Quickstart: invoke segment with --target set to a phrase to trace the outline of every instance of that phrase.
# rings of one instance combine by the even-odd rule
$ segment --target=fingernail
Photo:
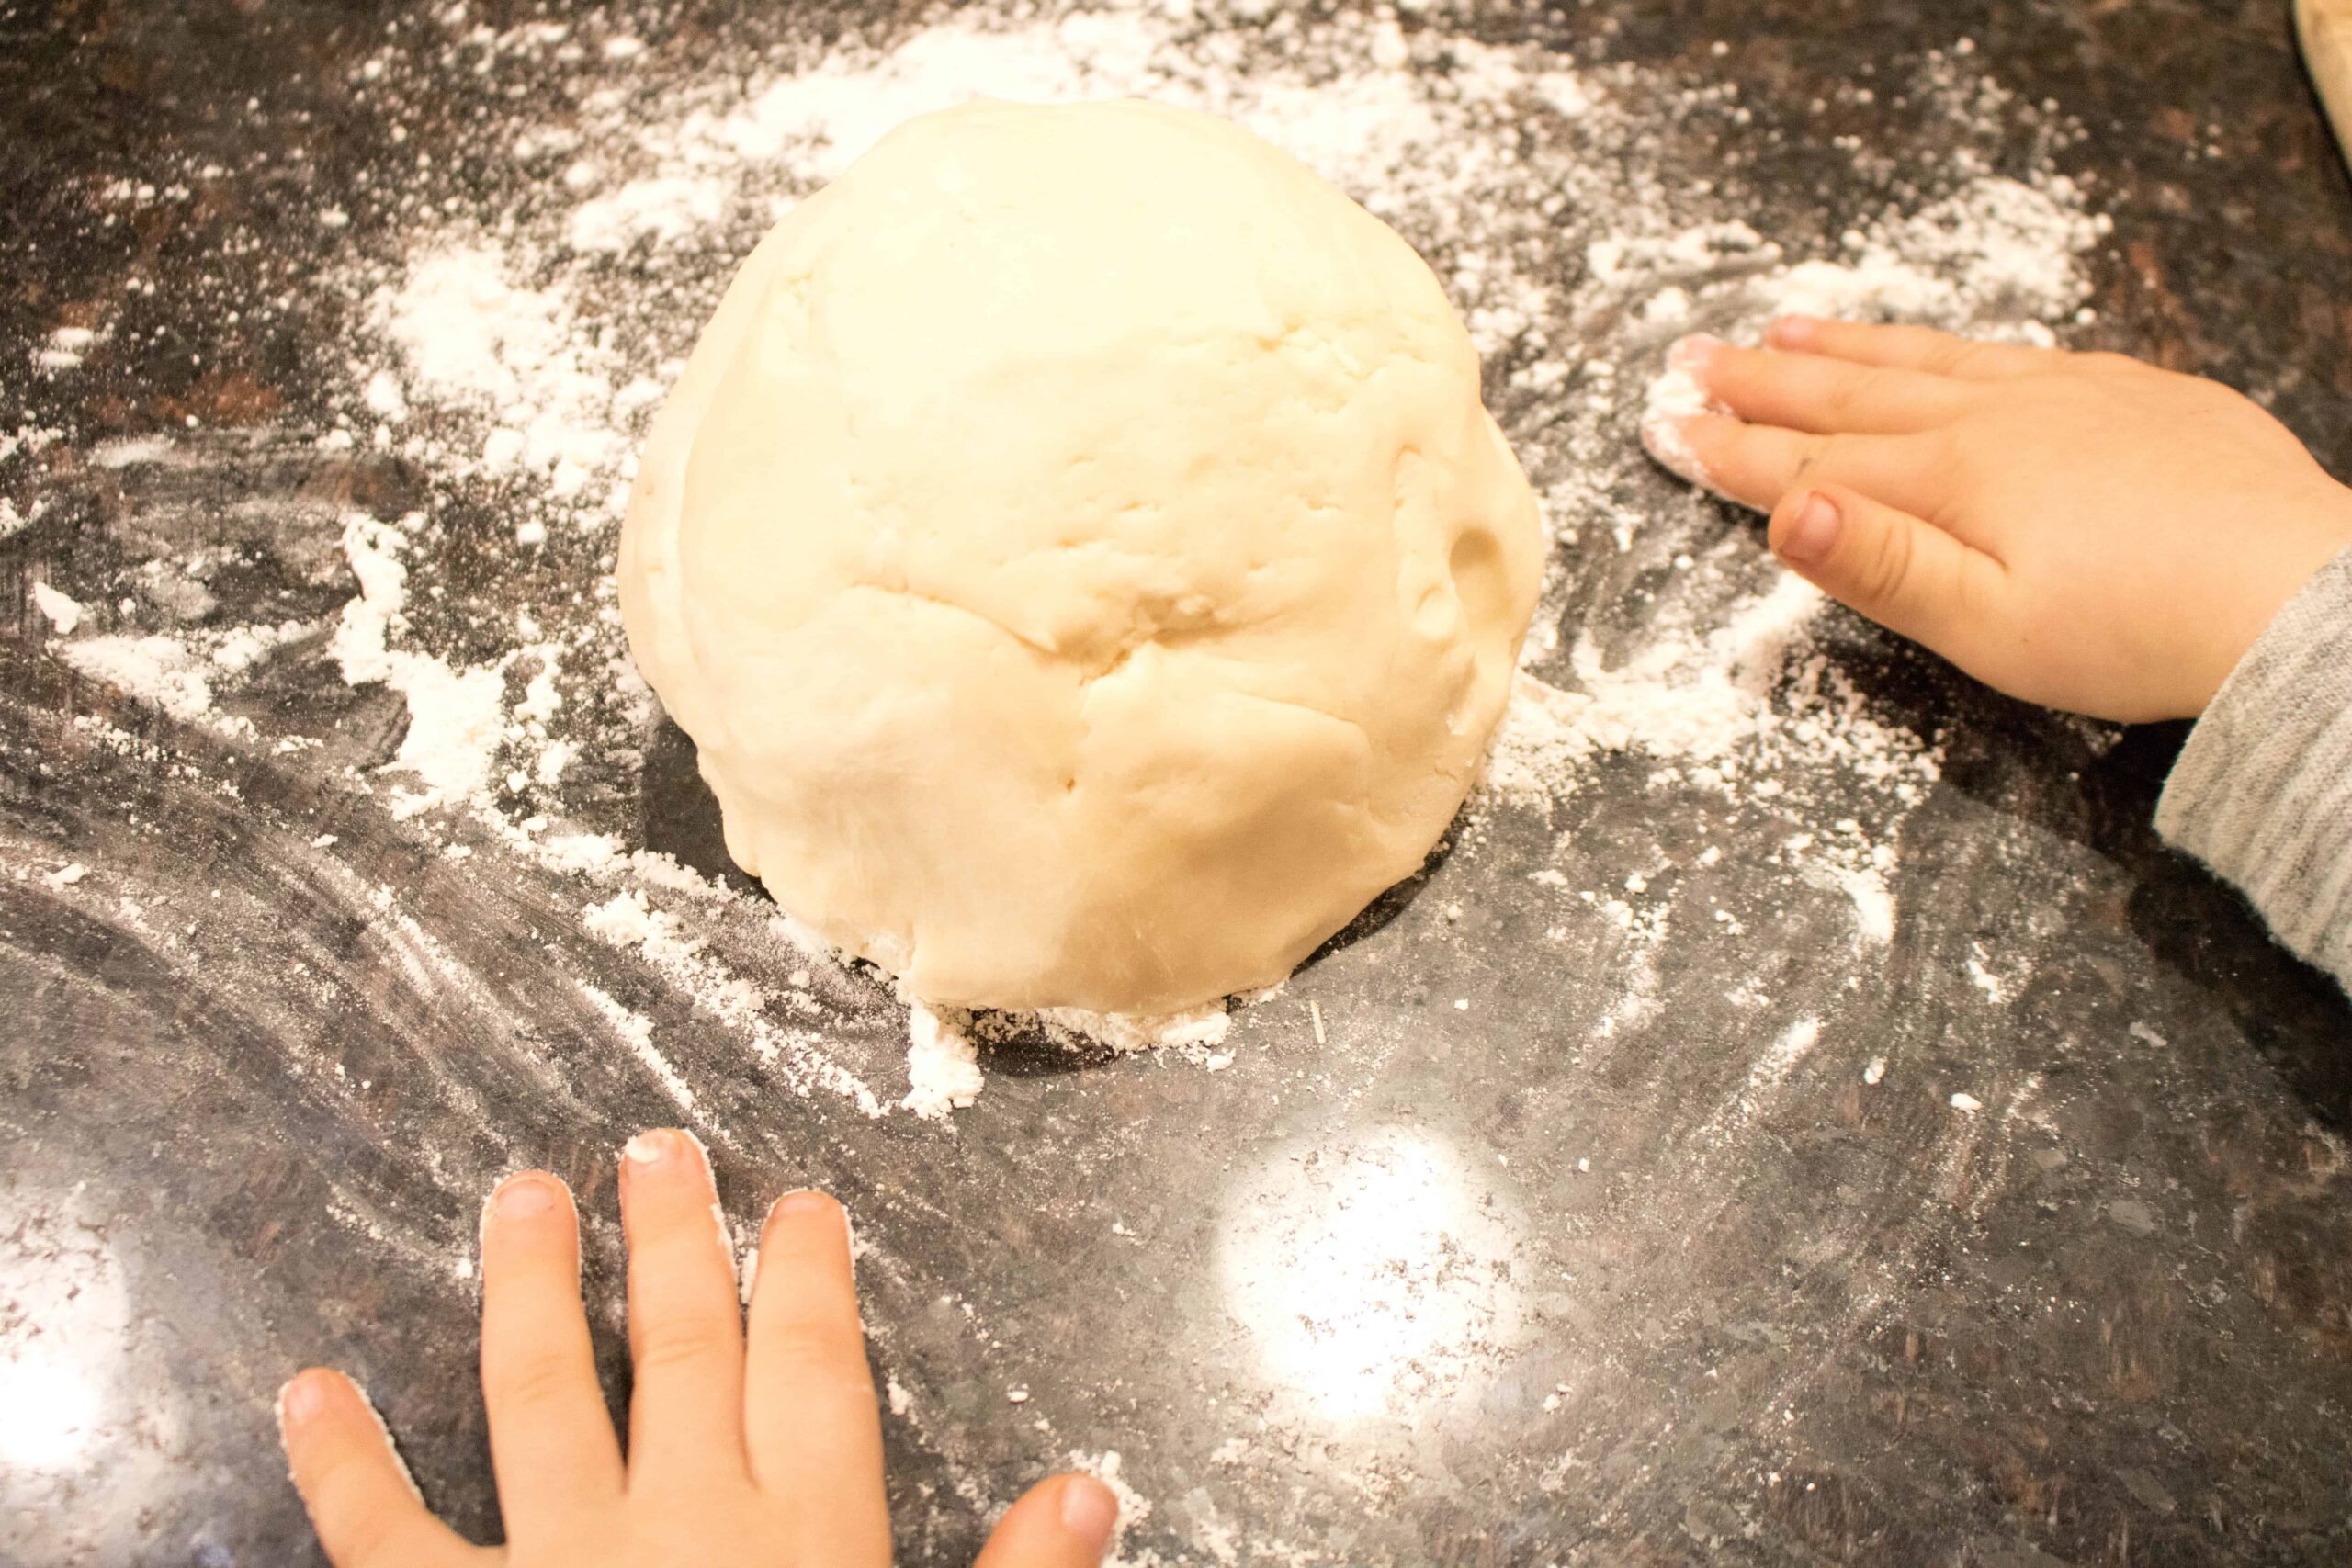
[[[1669,367],[1696,375],[1705,368],[1718,351],[1724,346],[1723,340],[1710,334],[1699,333],[1687,335],[1676,341],[1668,349],[1667,362]]]
[[[771,1205],[762,1230],[784,1218],[797,1216],[811,1216],[830,1209],[837,1215],[854,1258],[858,1250],[853,1223],[846,1207],[821,1191],[812,1189],[799,1189],[782,1194]]]
[[[1092,1477],[1074,1477],[1063,1486],[1059,1517],[1064,1528],[1084,1543],[1090,1551],[1099,1553],[1108,1545],[1118,1518],[1118,1502],[1108,1487]]]
[[[554,1208],[558,1201],[553,1181],[537,1172],[526,1172],[508,1177],[495,1189],[491,1201],[492,1208],[501,1218],[520,1219],[543,1213]]]
[[[683,1151],[683,1137],[673,1129],[655,1129],[639,1133],[629,1140],[623,1149],[624,1157],[633,1163],[649,1166],[677,1157]]]
[[[277,1412],[281,1430],[288,1431],[314,1418],[323,1411],[328,1399],[324,1377],[306,1372],[298,1375],[282,1386],[277,1397]]]
[[[1786,561],[1799,565],[1815,564],[1826,557],[1836,545],[1842,521],[1838,506],[1826,496],[1814,491],[1799,502],[1778,547],[1778,554]]]
[[[1816,318],[1801,315],[1792,315],[1777,319],[1767,327],[1768,339],[1778,345],[1792,347],[1804,347],[1817,338],[1822,322]]]
[[[780,1214],[814,1212],[823,1208],[831,1201],[825,1194],[814,1189],[800,1189],[788,1191],[779,1196],[772,1206],[771,1214]]]

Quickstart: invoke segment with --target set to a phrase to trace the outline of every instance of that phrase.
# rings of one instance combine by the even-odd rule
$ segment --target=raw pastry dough
[[[1537,588],[1542,549],[1532,493],[1481,400],[1477,355],[1430,271],[1394,232],[1289,157],[1228,122],[1161,106],[1127,102],[1055,107],[978,104],[908,122],[779,223],[742,265],[650,434],[620,544],[621,609],[638,665],[696,745],[734,855],[796,917],[939,1004],[1162,1013],[1276,981],[1430,851],[1466,794],[1502,706]]]

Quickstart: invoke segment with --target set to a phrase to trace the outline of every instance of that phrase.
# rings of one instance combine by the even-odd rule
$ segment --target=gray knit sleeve
[[[2160,835],[2244,890],[2285,947],[2330,972],[2352,991],[2352,548],[2336,556],[2285,606],[2230,675],[2188,739],[2159,802],[2154,824]]]

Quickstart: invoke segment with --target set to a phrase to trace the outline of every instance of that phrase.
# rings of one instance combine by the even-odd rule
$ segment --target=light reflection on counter
[[[184,1483],[184,1394],[171,1384],[151,1333],[138,1322],[125,1263],[107,1236],[107,1223],[85,1210],[82,1190],[52,1197],[24,1186],[0,1201],[0,1512],[49,1520],[43,1546],[55,1562],[126,1562],[153,1546],[142,1517],[150,1505]]]
[[[1520,1336],[1524,1309],[1510,1261],[1518,1237],[1492,1192],[1472,1179],[1450,1144],[1424,1129],[1385,1127],[1351,1132],[1320,1145],[1286,1148],[1234,1190],[1220,1222],[1218,1277],[1227,1309],[1247,1333],[1260,1378],[1299,1415],[1336,1424],[1412,1415],[1487,1374]]]
[[[109,1398],[119,1388],[130,1312],[121,1270],[109,1247],[83,1227],[39,1210],[8,1213],[10,1242],[0,1249],[0,1301],[7,1304],[0,1324],[0,1466],[11,1472],[68,1476],[94,1460]]]
[[[89,1373],[69,1357],[45,1351],[37,1346],[18,1350],[0,1363],[0,1467],[51,1472],[74,1470],[95,1439],[103,1406],[97,1387]]]

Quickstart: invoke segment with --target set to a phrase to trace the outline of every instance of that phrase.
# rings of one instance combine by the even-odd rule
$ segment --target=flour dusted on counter
[[[114,685],[183,722],[197,723],[231,735],[251,733],[251,720],[216,711],[210,676],[198,651],[184,641],[166,635],[115,634],[83,637],[63,647],[64,659],[77,671]]]
[[[918,1000],[910,1004],[910,1046],[908,1058],[910,1090],[900,1103],[920,1116],[943,1121],[951,1110],[973,1105],[985,1085],[978,1061],[978,1046],[968,1032],[968,1020],[960,1015],[937,1011]]]
[[[1726,622],[1704,632],[1660,619],[1650,642],[1613,664],[1589,637],[1577,639],[1568,660],[1571,687],[1556,687],[1524,672],[1489,760],[1486,785],[1489,795],[1532,806],[1576,789],[1579,767],[1598,752],[1638,751],[1674,767],[1674,777],[1701,788],[1735,796],[1760,783],[1778,795],[1792,766],[1813,763],[1883,788],[1899,805],[1916,804],[1939,772],[1936,749],[1874,717],[1847,684],[1818,657],[1800,660],[1812,622],[1826,603],[1819,589],[1786,574],[1769,592],[1741,605]]]
[[[1217,1005],[1164,1016],[1098,1013],[1071,1009],[1050,1009],[1031,1012],[967,1012],[951,1009],[935,1009],[910,998],[909,1094],[901,1104],[934,1120],[974,1102],[985,1086],[978,1057],[983,1045],[1040,1033],[1051,1043],[1074,1053],[1107,1051],[1115,1055],[1159,1050],[1214,1072],[1231,1065],[1232,1055],[1219,1050],[1234,1021],[1226,1005]]]
[[[1996,1168],[1964,1153],[2016,1086],[1995,1063],[1981,1108],[1916,1041],[1897,1075],[1849,1024],[1938,977],[1905,942],[1922,874],[1897,852],[1943,767],[1938,736],[1877,692],[1888,660],[1877,636],[1778,573],[1753,525],[1658,474],[1635,434],[1668,344],[1690,331],[1749,340],[1780,310],[1848,310],[2037,342],[2066,334],[2083,303],[2100,194],[2056,173],[2071,129],[1951,58],[1885,62],[1877,118],[1830,85],[1839,118],[1874,129],[1842,168],[1825,131],[1803,159],[1770,154],[1814,133],[1801,104],[1753,105],[1725,62],[1617,62],[1600,7],[1561,6],[1537,50],[1486,42],[1516,24],[1476,6],[1417,6],[1400,17],[1205,0],[869,8],[871,34],[820,37],[812,7],[682,37],[674,9],[616,0],[557,22],[471,3],[418,10],[337,83],[336,167],[314,172],[325,256],[227,256],[347,335],[288,411],[245,430],[140,432],[88,452],[84,479],[136,502],[53,570],[85,612],[55,655],[192,725],[252,726],[186,740],[316,808],[270,834],[287,883],[365,864],[368,897],[336,893],[367,964],[397,964],[420,997],[413,1066],[450,1109],[415,1116],[422,1220],[379,1211],[354,1175],[327,1207],[388,1269],[472,1269],[469,1172],[535,1160],[430,1038],[446,1019],[514,1033],[497,1080],[677,1111],[756,1165],[873,1145],[865,1117],[896,1117],[899,1155],[954,1134],[1035,1132],[1033,1150],[966,1150],[980,1168],[1076,1171],[1037,1235],[1083,1238],[1122,1217],[1101,1288],[1148,1302],[1193,1254],[1146,1205],[1087,1212],[1086,1166],[1134,1145],[1119,1126],[1056,1129],[1062,1111],[1157,1066],[982,1087],[1000,1025],[1099,1053],[1141,1045],[1183,1079],[1170,1105],[1261,1096],[1269,1116],[1362,1129],[1398,1108],[1396,1066],[1470,1060],[1546,996],[1542,1077],[1588,1121],[1563,1153],[1513,1145],[1491,1197],[1559,1179],[1670,1240],[1740,1198],[1788,1129],[1838,1115],[1838,1096],[1952,1110],[1931,1185],[1959,1191]],[[925,1020],[817,946],[730,871],[693,801],[693,764],[632,675],[609,592],[614,530],[643,429],[738,260],[773,220],[903,116],[985,92],[1017,97],[1146,96],[1232,114],[1336,180],[1427,256],[1486,355],[1486,394],[1544,501],[1553,570],[1507,728],[1429,891],[1277,1007],[1147,1028],[1129,1020]],[[987,1320],[1003,1303],[891,1247],[955,1223],[905,1193],[862,1271],[896,1302],[878,1348],[901,1434],[935,1460],[930,1528],[969,1530],[1011,1502],[1003,1434],[1114,1476],[1137,1431],[1118,1388],[1064,1379]],[[1204,1427],[1130,1478],[1123,1556],[1136,1563],[1375,1561],[1393,1501],[1445,1467],[1428,1436],[1268,1416],[1224,1393],[1218,1371]],[[1558,1246],[1458,1252],[1452,1219],[1395,1274],[1396,1204],[1337,1210],[1397,1312],[1302,1328],[1340,1355],[1386,1355],[1401,1331],[1414,1376],[1464,1341],[1417,1337],[1457,1285],[1475,1337],[1491,1303],[1592,1297]],[[1727,1141],[1701,1181],[1649,1183],[1603,1125],[1656,1089],[1655,1048],[1704,1032],[1666,1092],[1683,1096],[1719,1066]],[[1450,1407],[1478,1417],[1549,1386],[1564,1403],[1521,1447],[1571,1440],[1543,1485],[1610,1459],[1561,1416],[1611,1399],[1606,1339],[1546,1334],[1503,1383]],[[296,453],[305,504],[244,518],[238,498],[171,486],[245,438]],[[0,528],[34,550],[89,512],[22,490],[43,433],[0,435]],[[1295,1553],[1272,1532],[1328,1516],[1319,1495],[1236,1526],[1211,1504],[1320,1478],[1364,1501]],[[66,733],[130,766],[175,744],[96,694]],[[288,604],[242,604],[215,542],[244,525],[281,556]],[[1010,1427],[921,1394],[944,1365],[1033,1395]],[[206,888],[152,913],[157,954],[198,952]],[[327,1045],[288,1060],[305,1095],[371,1093]],[[1239,1329],[1212,1311],[1201,1335],[1162,1337],[1174,1364],[1230,1352]],[[1250,1338],[1275,1339],[1329,1303],[1275,1296]],[[97,860],[54,897],[96,907],[125,886]],[[480,944],[443,920],[473,906],[518,929]],[[91,192],[109,224],[147,226],[146,197]],[[1898,1236],[1885,1277],[1912,1278],[1938,1235]],[[1615,1316],[1682,1325],[1634,1279]],[[1361,1362],[1317,1360],[1280,1382],[1314,1393]],[[85,383],[121,371],[95,320]],[[538,964],[537,1004],[517,1020],[514,972]],[[1335,1014],[1329,985],[1396,994]],[[1256,1275],[1314,1283],[1292,1248]],[[164,567],[177,606],[118,558]],[[1267,1147],[1197,1173],[1228,1185]],[[1543,939],[1495,948],[1501,916]],[[1730,997],[1692,996],[1690,976],[1721,975]]]
[[[44,581],[32,584],[31,592],[36,608],[50,623],[55,634],[61,637],[71,637],[80,623],[84,610],[79,604]]]
[[[628,1043],[634,1055],[662,1087],[689,1122],[698,1120],[702,1112],[689,1085],[655,1046],[651,1021],[595,987],[582,984],[580,990]]]
[[[1688,412],[1699,389],[1661,374],[1666,345],[1690,331],[1748,340],[1783,310],[1856,312],[2041,343],[2077,321],[2089,291],[2083,259],[2106,233],[2090,191],[2057,172],[2072,128],[2005,93],[1955,51],[1890,71],[1878,94],[1912,97],[1939,125],[1934,148],[1861,146],[1809,204],[1767,201],[1747,184],[1757,122],[1737,82],[1607,59],[1598,33],[1546,50],[1489,44],[1434,12],[1326,17],[1214,1],[1039,8],[982,4],[792,46],[673,48],[651,24],[613,36],[537,20],[501,31],[456,7],[388,42],[352,73],[352,102],[400,130],[442,112],[451,80],[484,81],[497,104],[475,128],[482,164],[403,166],[349,206],[351,246],[321,281],[356,324],[324,457],[399,467],[424,492],[345,526],[341,554],[359,591],[322,622],[149,623],[110,607],[135,589],[69,583],[86,613],[59,646],[79,669],[171,714],[243,738],[271,703],[242,700],[282,659],[330,657],[351,684],[397,692],[407,712],[390,759],[352,775],[448,852],[487,836],[577,885],[579,929],[628,954],[789,1088],[884,1114],[900,1059],[864,1060],[813,1024],[876,1003],[871,984],[822,956],[762,900],[638,848],[635,781],[660,716],[623,649],[609,579],[613,539],[643,430],[739,259],[769,224],[900,119],[981,95],[1045,101],[1138,95],[1230,116],[1303,159],[1399,230],[1431,264],[1487,358],[1489,400],[1544,501],[1554,571],[1470,823],[1498,811],[1575,818],[1604,767],[1703,802],[1747,840],[1758,900],[1829,897],[1851,911],[1854,964],[1867,964],[1901,928],[1894,844],[1940,771],[1941,750],[1857,690],[1838,646],[1864,633],[1769,562],[1755,531],[1665,481],[1637,443],[1645,408]],[[1599,928],[1624,944],[1623,995],[1599,1027],[1629,1031],[1660,1010],[1655,951],[1770,913],[1687,906],[1669,883],[1634,892],[1618,876],[1532,883],[1555,933]],[[1224,1013],[1182,1023],[1090,1019],[974,1020],[961,1044],[908,1023],[910,1096],[941,1114],[975,1090],[992,1030],[1020,1028],[1087,1049],[1150,1047],[1208,1069],[1231,1061]],[[129,477],[181,461],[195,434],[141,434],[100,446],[93,465]],[[0,460],[54,438],[30,426],[0,438]],[[106,198],[126,214],[158,197],[131,186]],[[318,745],[316,736],[254,732],[280,751]],[[1794,229],[1758,213],[1817,212]],[[20,495],[0,521],[40,513]]]
[[[887,1107],[869,1086],[829,1052],[816,1032],[779,1021],[775,1013],[790,1000],[744,973],[721,954],[714,939],[724,931],[727,917],[751,901],[680,870],[673,876],[641,856],[605,858],[592,872],[608,882],[624,877],[635,882],[604,900],[587,905],[581,914],[582,928],[599,942],[637,954],[664,981],[690,998],[698,1014],[716,1021],[742,1039],[758,1063],[778,1072],[796,1092],[805,1094],[820,1089],[846,1100],[865,1116],[880,1117]],[[648,885],[684,893],[684,898],[656,908],[646,890]],[[526,848],[537,847],[534,835],[522,834]]]
[[[363,389],[367,406],[391,428],[407,419],[414,400],[461,407],[485,423],[478,451],[451,453],[452,467],[496,478],[524,474],[544,484],[551,498],[570,501],[595,483],[625,482],[634,448],[614,423],[616,400],[626,408],[630,389],[616,385],[615,360],[597,330],[581,321],[562,284],[534,289],[507,276],[508,257],[490,245],[459,242],[415,259],[399,286],[378,290],[372,313],[377,329],[400,348],[407,373],[406,385],[384,370],[370,373]]]
[[[1838,257],[1788,263],[1781,247],[1763,242],[1750,231],[1702,224],[1647,250],[1648,254],[1696,275],[1693,286],[1668,285],[1679,298],[1676,321],[1751,338],[1767,321],[1782,315],[1855,316],[1923,322],[1973,335],[2048,346],[2056,341],[2052,324],[2075,319],[2090,289],[2075,261],[2112,231],[2109,220],[2081,209],[2081,193],[2069,179],[2053,175],[2038,186],[2006,177],[1982,176],[1919,213],[1887,212],[1842,236]],[[1706,395],[1688,371],[1668,364],[1648,382],[1644,430],[1672,441],[1666,421],[1708,410]],[[1744,266],[1759,259],[1774,264],[1764,269],[1706,281],[1703,275],[1735,260]],[[1660,454],[1685,474],[1694,468],[1687,450]],[[1627,271],[1622,249],[1611,256],[1617,276]]]
[[[392,628],[403,619],[408,571],[401,558],[406,541],[400,531],[356,513],[345,520],[345,548],[362,592],[345,604],[330,647],[347,681],[356,685],[380,682],[404,696],[409,726],[390,768],[417,776],[424,790],[395,790],[394,816],[407,818],[435,807],[469,800],[482,789],[504,730],[503,680],[498,669],[459,669],[428,654],[389,647]]]

